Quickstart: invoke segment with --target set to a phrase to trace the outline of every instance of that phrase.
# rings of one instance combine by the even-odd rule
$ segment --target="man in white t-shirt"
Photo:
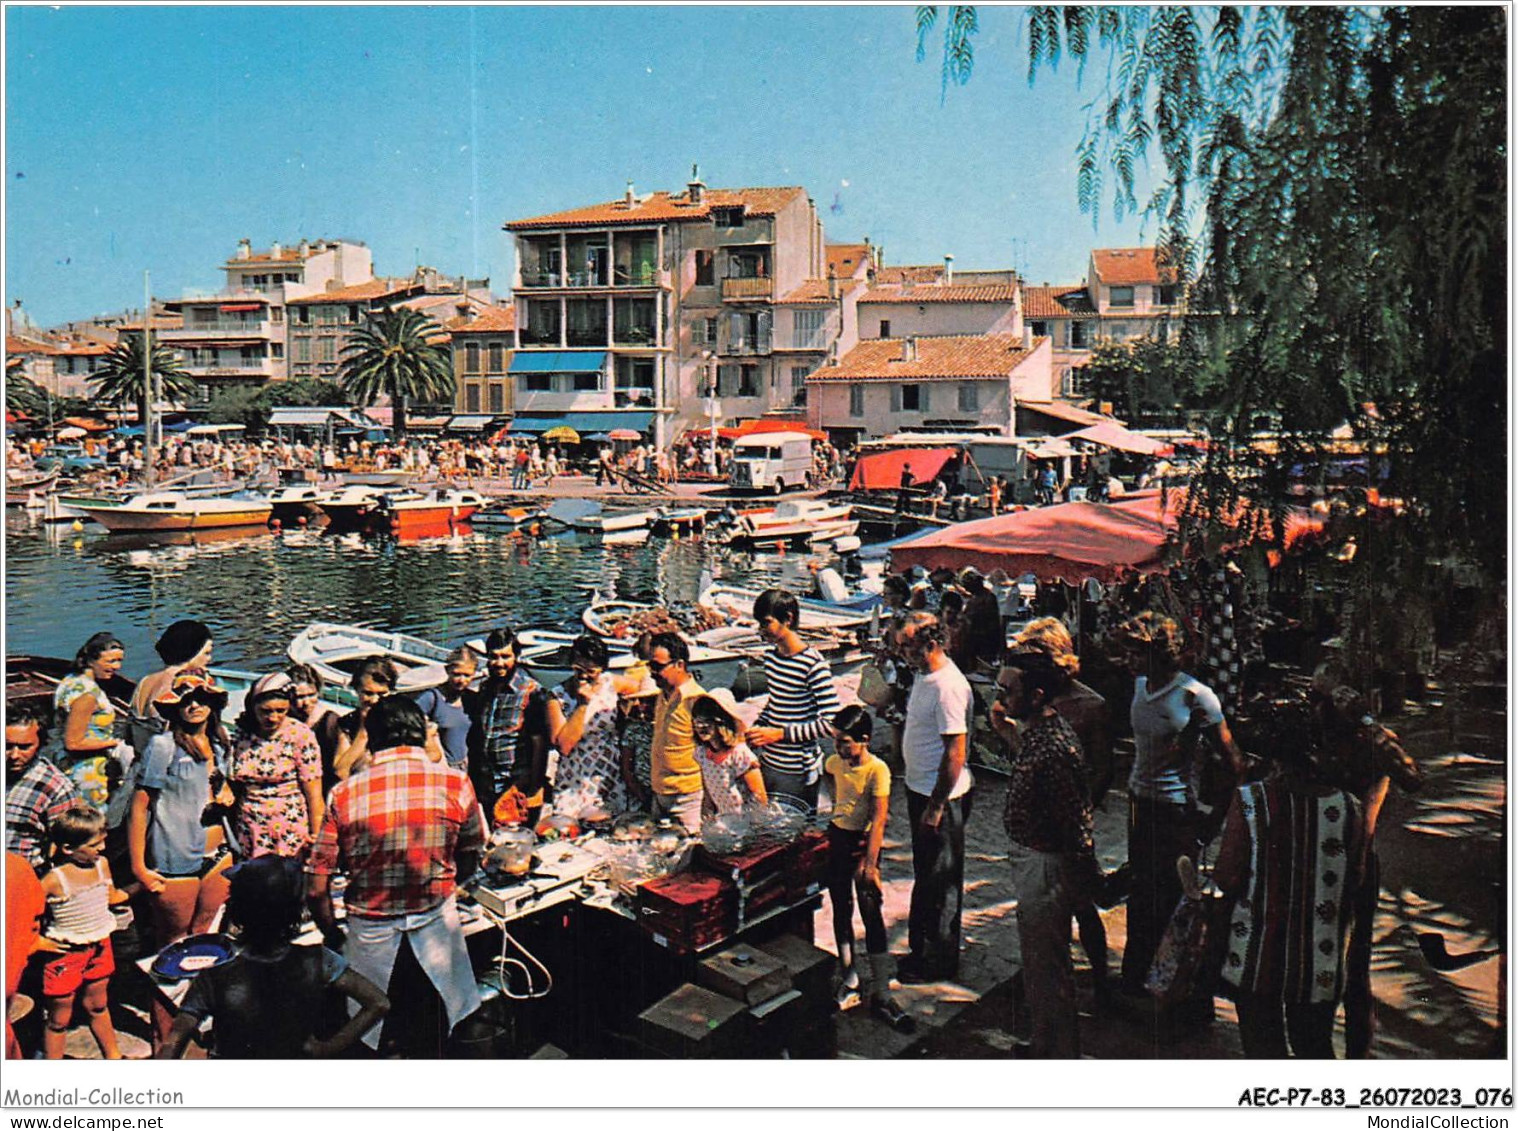
[[[968,736],[973,699],[969,683],[944,650],[944,631],[936,615],[920,611],[909,614],[901,633],[902,650],[920,673],[914,682],[907,705],[902,741],[913,856],[914,880],[909,913],[909,954],[898,965],[898,978],[904,985],[949,980],[957,976],[963,887],[965,826],[970,814],[973,779],[966,765]]]

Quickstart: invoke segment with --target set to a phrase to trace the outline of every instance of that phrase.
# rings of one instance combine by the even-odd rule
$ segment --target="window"
[[[792,407],[805,407],[807,403],[807,390],[805,381],[811,370],[808,366],[792,366],[791,371],[792,401]]]
[[[878,337],[883,339],[891,337],[891,321],[883,319],[879,323],[879,332]]]
[[[346,322],[350,324],[355,324],[360,320],[359,309],[357,305],[350,304],[347,308],[347,312]]]
[[[1049,336],[1048,323],[1045,321],[1032,321],[1029,325],[1032,335],[1036,337]]]
[[[519,329],[520,342],[525,345],[558,345],[560,341],[560,303],[556,300],[548,301],[527,301],[526,306],[526,325]]]
[[[504,412],[504,385],[500,382],[491,382],[488,388],[489,410],[493,414],[499,414]]]
[[[696,249],[695,254],[695,286],[715,286],[715,251],[710,249]]]
[[[1084,349],[1089,348],[1090,340],[1090,323],[1082,321],[1072,321],[1070,325],[1070,349]]]
[[[336,340],[331,338],[323,338],[317,340],[316,361],[321,362],[334,362],[336,358]]]
[[[1162,285],[1153,287],[1155,304],[1166,306],[1174,305],[1176,301],[1176,292],[1177,288],[1173,285]]]
[[[471,413],[479,413],[480,405],[480,390],[477,384],[470,383],[465,386],[465,411]]]
[[[979,411],[978,385],[971,382],[961,382],[958,387],[958,411],[972,413]]]
[[[760,395],[760,380],[758,367],[751,365],[742,365],[740,372],[739,396],[754,397]]]
[[[529,392],[549,392],[553,391],[552,373],[525,373],[523,377],[525,390]]]
[[[1109,287],[1109,305],[1115,307],[1134,307],[1134,288],[1131,286]]]
[[[504,356],[504,344],[499,342],[492,342],[488,344],[487,353],[488,357],[487,368],[488,373],[496,374],[504,372],[505,365]]]
[[[761,279],[769,277],[767,254],[761,251],[731,252],[728,262],[728,278]]]
[[[567,304],[567,342],[569,346],[605,346],[607,342],[607,314],[606,303],[602,300],[587,301],[572,301]]]
[[[714,347],[718,344],[719,330],[719,323],[717,317],[709,317],[704,319],[705,335],[705,344]]]
[[[270,357],[281,360],[284,356],[284,347],[282,343],[275,342],[270,344]]]
[[[310,325],[310,308],[305,306],[302,306],[294,308],[294,323],[298,325]]]
[[[718,366],[717,396],[722,397],[737,396],[740,378],[740,367],[734,364],[724,364]]]
[[[466,343],[464,353],[464,372],[471,374],[476,374],[480,372],[481,351],[479,343],[473,341]]]
[[[281,323],[284,319],[284,309],[280,307],[274,307],[270,309],[270,320],[275,323]]]
[[[599,372],[573,373],[572,387],[574,391],[599,391],[602,386],[602,374]]]
[[[307,338],[301,337],[292,342],[295,362],[305,363],[311,361],[311,341]]]
[[[655,343],[657,333],[655,301],[651,298],[618,298],[614,300],[613,321],[614,340],[619,343],[638,345],[651,345]]]
[[[864,386],[855,384],[849,388],[849,412],[852,417],[862,417],[864,413]]]
[[[918,385],[904,384],[899,387],[899,411],[912,412],[920,412],[925,410],[927,406],[926,388]]]
[[[827,314],[827,310],[798,310],[793,313],[793,345],[798,348],[823,348],[824,340],[824,330]]]
[[[337,325],[339,312],[335,306],[329,305],[322,305],[317,307],[316,314],[316,321],[318,325]]]
[[[744,211],[742,206],[734,207],[715,208],[712,213],[714,225],[718,227],[726,227],[731,228],[742,227],[744,222]]]

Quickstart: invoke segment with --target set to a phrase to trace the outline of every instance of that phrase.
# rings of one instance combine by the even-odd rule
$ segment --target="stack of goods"
[[[711,945],[732,934],[738,927],[738,891],[731,879],[693,872],[659,878],[640,885],[637,889],[638,920],[640,925],[654,936],[655,941],[676,951],[687,952]]]
[[[734,885],[740,897],[738,912],[740,927],[785,902],[788,890],[787,867],[790,849],[787,845],[762,846],[735,853],[718,855],[704,844],[696,849],[695,866],[698,870],[726,879]]]
[[[752,1057],[779,1056],[787,1053],[797,1042],[799,1024],[807,1015],[802,993],[795,987],[786,962],[763,950],[742,943],[703,960],[698,970],[698,984],[747,1006],[749,1033],[745,1046],[745,1054]]]
[[[763,944],[762,950],[782,963],[789,974],[797,1000],[771,1012],[760,1007],[751,1011],[755,1046],[772,1048],[777,1040],[790,1058],[834,1058],[837,1052],[833,982],[837,961],[833,955],[792,934],[783,934]]]
[[[749,1029],[747,1012],[743,1003],[695,984],[685,984],[639,1014],[637,1032],[638,1042],[653,1055],[675,1059],[731,1059],[746,1055],[747,1036]]]
[[[790,846],[787,854],[785,888],[787,901],[794,902],[820,892],[825,882],[828,851],[828,840],[826,832],[816,829],[806,829]]]

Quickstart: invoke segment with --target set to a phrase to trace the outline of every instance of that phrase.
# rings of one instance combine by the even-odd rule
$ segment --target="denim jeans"
[[[1197,822],[1190,807],[1137,798],[1130,800],[1128,848],[1132,877],[1132,889],[1127,902],[1127,934],[1122,963],[1123,986],[1134,992],[1142,992],[1158,943],[1183,894],[1175,862],[1182,855],[1196,856]]]
[[[815,812],[819,796],[820,778],[814,775],[785,773],[777,771],[763,764],[761,755],[761,774],[767,794],[772,800],[777,793],[801,800],[806,803],[810,811]]]
[[[682,824],[687,831],[694,835],[700,832],[702,821],[703,792],[699,790],[691,793],[673,794],[653,794],[652,803],[652,814],[657,819],[672,818]]]
[[[971,812],[971,792],[948,802],[938,828],[928,828],[921,822],[930,797],[907,790],[907,799],[912,841],[914,879],[909,908],[909,944],[913,963],[922,967],[930,976],[947,979],[957,975],[961,929],[965,826]]]

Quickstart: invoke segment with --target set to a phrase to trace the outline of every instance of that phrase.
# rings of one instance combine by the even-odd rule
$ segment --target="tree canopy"
[[[1410,559],[1463,551],[1496,576],[1504,572],[1506,541],[1506,13],[1501,7],[1036,7],[1007,14],[1026,21],[1029,83],[1066,59],[1101,82],[1086,132],[1077,142],[1076,195],[1094,221],[1109,199],[1118,216],[1140,213],[1157,221],[1162,253],[1188,287],[1188,332],[1201,322],[1196,381],[1214,391],[1206,420],[1216,442],[1197,497],[1222,510],[1247,487],[1253,498],[1288,489],[1285,475],[1265,475],[1247,440],[1260,414],[1277,421],[1284,454],[1323,450],[1331,430],[1344,423],[1387,460],[1387,490],[1411,502],[1401,553]],[[918,8],[918,57],[935,27],[944,30],[944,89],[971,79],[979,20],[973,7]],[[1140,202],[1137,172],[1154,151],[1160,157],[1158,186]]]
[[[339,380],[345,392],[358,404],[368,407],[381,395],[390,395],[394,406],[394,428],[397,436],[405,435],[405,409],[407,400],[439,401],[453,398],[454,378],[446,337],[436,321],[408,307],[401,306],[376,312],[354,334],[349,345],[344,348]]]
[[[141,334],[122,337],[103,358],[99,368],[85,379],[94,387],[95,400],[115,405],[136,404],[140,419],[145,423],[150,392],[144,370],[144,338]],[[152,375],[157,379],[159,397],[170,400],[188,401],[198,396],[199,387],[184,369],[176,352],[156,342],[152,345],[150,358]]]

